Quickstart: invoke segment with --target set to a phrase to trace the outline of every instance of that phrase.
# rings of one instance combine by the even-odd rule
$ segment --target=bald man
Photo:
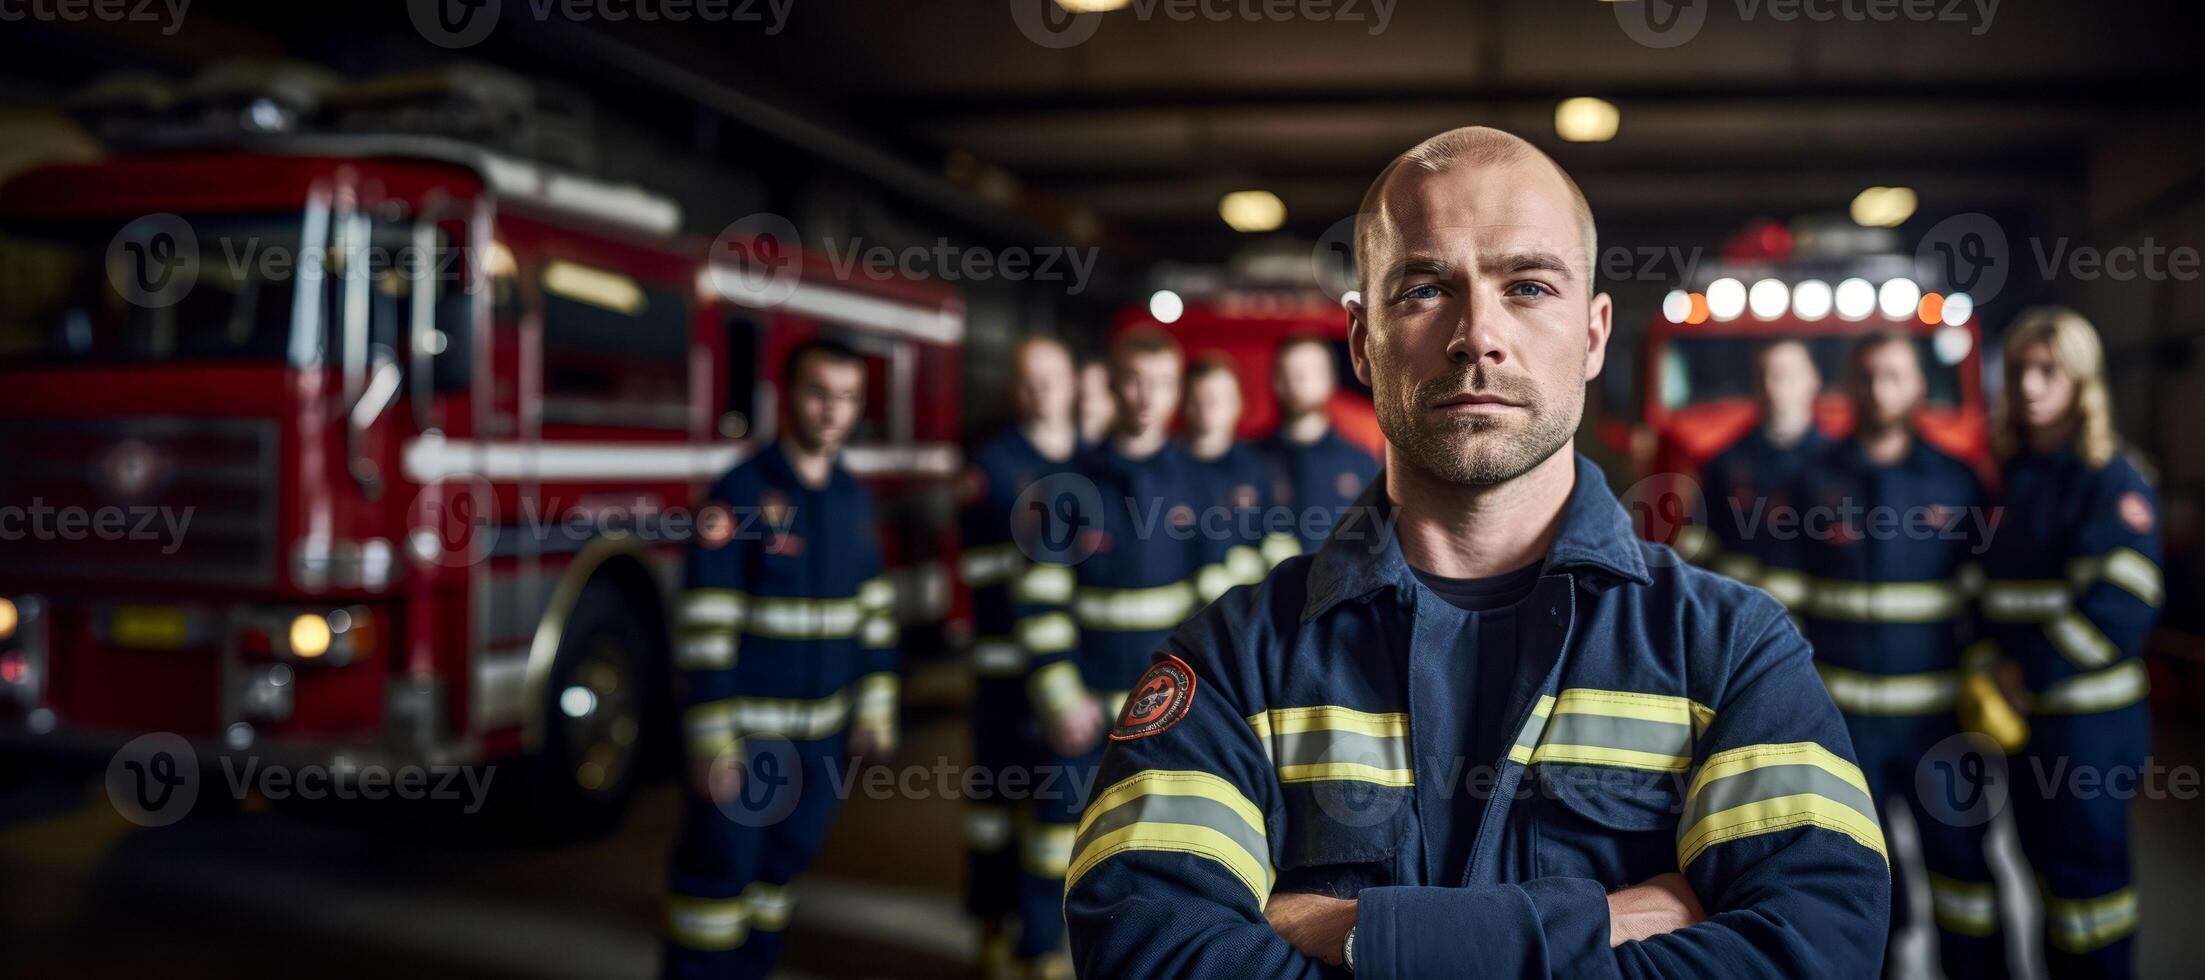
[[[1613,976],[1865,976],[1881,969],[1889,895],[1885,847],[1844,727],[1783,607],[1766,594],[1684,563],[1666,547],[1641,541],[1599,470],[1572,449],[1588,383],[1602,370],[1613,310],[1592,282],[1592,213],[1568,175],[1527,142],[1491,128],[1441,133],[1398,158],[1371,185],[1355,233],[1361,300],[1348,306],[1352,365],[1372,392],[1386,447],[1384,469],[1316,555],[1288,558],[1259,585],[1233,589],[1170,637],[1120,712],[1071,859],[1065,908],[1085,976],[1442,977]]]
[[[1790,580],[1765,578],[1765,565],[1776,554],[1777,542],[1753,526],[1753,517],[1765,513],[1762,503],[1786,490],[1805,465],[1827,451],[1834,443],[1814,425],[1814,408],[1822,387],[1820,373],[1804,343],[1793,338],[1765,344],[1755,356],[1755,391],[1759,414],[1758,424],[1744,436],[1718,454],[1701,470],[1701,494],[1693,524],[1681,529],[1676,547],[1687,558],[1738,580],[1779,591]],[[1778,591],[1778,598],[1795,603],[1797,599]]]

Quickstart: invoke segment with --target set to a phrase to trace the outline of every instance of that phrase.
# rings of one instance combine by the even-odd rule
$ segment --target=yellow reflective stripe
[[[1637,692],[1575,688],[1562,691],[1553,701],[1538,744],[1526,756],[1513,749],[1510,756],[1528,764],[1546,763],[1607,765],[1678,773],[1690,767],[1692,742],[1712,723],[1714,711],[1685,697]]]
[[[2131,593],[2148,605],[2156,608],[2164,602],[2163,574],[2158,565],[2138,551],[2121,546],[2100,556],[2075,559],[2069,566],[2070,579],[2078,591],[2087,589],[2097,580],[2102,579]]]
[[[1074,662],[1066,660],[1049,664],[1034,671],[1028,679],[1029,696],[1035,705],[1044,715],[1053,718],[1061,714],[1086,695],[1085,686]]]
[[[896,589],[892,580],[884,575],[865,580],[860,586],[857,598],[861,606],[868,610],[879,612],[893,608],[896,596]]]
[[[971,644],[970,651],[976,674],[988,677],[1019,677],[1025,675],[1029,659],[1028,653],[1022,645],[1008,638],[999,636],[979,637]]]
[[[749,597],[743,629],[747,634],[769,638],[807,640],[849,638],[856,632],[866,611],[857,598],[823,599],[753,595]]]
[[[900,692],[900,679],[896,674],[888,672],[874,672],[860,677],[856,682],[855,713],[862,721],[876,723],[892,721],[896,713]]]
[[[1707,563],[1709,568],[1720,574],[1746,584],[1756,584],[1762,576],[1762,563],[1751,555],[1723,552],[1717,554]]]
[[[1387,768],[1352,762],[1327,762],[1319,763],[1279,766],[1278,777],[1281,783],[1299,783],[1332,780],[1353,780],[1395,787],[1415,786],[1414,770]]]
[[[739,948],[747,938],[750,916],[749,908],[742,898],[710,898],[677,895],[669,897],[666,907],[665,930],[672,942],[686,948],[713,951]]]
[[[1940,929],[1956,934],[1972,936],[1987,936],[1998,930],[1996,891],[1993,882],[1974,882],[1958,880],[1930,871],[1929,880],[1932,891],[1934,920]]]
[[[1562,691],[1556,700],[1553,710],[1558,714],[1581,714],[1628,718],[1693,726],[1698,734],[1713,722],[1714,710],[1686,697],[1625,691],[1573,688]]]
[[[1404,713],[1373,713],[1332,705],[1278,708],[1247,717],[1247,721],[1260,738],[1268,739],[1275,734],[1289,734],[1318,731],[1345,731],[1376,737],[1400,737],[1408,734],[1408,716]]]
[[[1876,675],[1818,663],[1816,668],[1833,703],[1847,714],[1866,716],[1903,716],[1932,714],[1951,710],[1957,702],[1962,687],[1959,671],[1942,671],[1895,675]]]
[[[972,801],[968,803],[963,815],[964,837],[969,853],[990,854],[1001,851],[1011,839],[1014,824],[1013,809],[1007,804]]]
[[[1059,564],[1033,564],[1012,578],[1012,593],[1015,601],[1034,604],[1062,604],[1068,602],[1074,594],[1075,576],[1071,567]]]
[[[1267,566],[1274,567],[1287,559],[1302,553],[1300,538],[1292,533],[1274,531],[1266,534],[1261,540],[1259,548],[1261,556]]]
[[[1075,591],[1072,602],[1079,627],[1110,631],[1139,631],[1167,629],[1177,626],[1196,610],[1197,592],[1193,582],[1181,581],[1155,587],[1116,589],[1082,586]]]
[[[1066,876],[1068,893],[1088,871],[1114,855],[1130,851],[1156,851],[1194,854],[1220,863],[1247,887],[1259,909],[1269,896],[1272,877],[1263,814],[1238,788],[1216,775],[1195,771],[1150,770],[1137,773],[1103,791],[1088,807],[1079,825],[1074,854]],[[1196,801],[1191,807],[1178,804],[1180,800]]]
[[[786,886],[762,882],[752,882],[743,890],[742,899],[750,911],[752,928],[765,931],[779,931],[785,929],[791,916],[793,901]]]
[[[1686,524],[1676,529],[1674,539],[1673,550],[1689,562],[1703,563],[1716,557],[1722,550],[1706,527],[1696,524]]]
[[[1111,723],[1122,714],[1122,710],[1126,701],[1130,696],[1130,690],[1101,691],[1098,698],[1101,703],[1103,710],[1103,715],[1106,725]]]
[[[1212,563],[1203,566],[1198,570],[1194,579],[1197,597],[1201,603],[1206,604],[1213,601],[1238,583],[1229,567],[1223,563]]]
[[[2068,582],[2049,580],[1993,580],[1986,585],[1981,601],[1985,617],[1995,622],[2042,622],[2068,610],[2072,603],[2072,588]]]
[[[2096,669],[2113,663],[2121,655],[2118,647],[2084,616],[2077,612],[2070,611],[2044,624],[2043,629],[2048,639],[2059,652],[2073,663],[2086,669]]]
[[[1226,556],[1226,567],[1235,584],[1255,585],[1261,582],[1267,573],[1268,565],[1257,548],[1247,545],[1237,545],[1228,549]]]
[[[1077,644],[1078,636],[1077,628],[1069,614],[1054,612],[1019,620],[1014,626],[1015,637],[1018,643],[1034,654],[1048,654],[1070,650]]]
[[[1678,841],[1679,868],[1689,867],[1690,862],[1711,847],[1730,840],[1811,825],[1846,835],[1889,860],[1866,784],[1857,766],[1813,742],[1748,745],[1714,754],[1699,769],[1686,796]],[[1693,820],[1704,793],[1722,794],[1709,788],[1731,777],[1750,777],[1740,788],[1747,803],[1726,806]],[[1817,792],[1796,790],[1828,776],[1857,793],[1858,807]],[[1793,768],[1812,770],[1808,780],[1795,779]],[[1839,796],[1855,795],[1839,788]]]
[[[1014,541],[967,548],[958,557],[958,569],[960,577],[969,588],[979,588],[1006,581],[1023,558]]]
[[[826,697],[814,699],[788,699],[736,697],[701,703],[690,708],[685,715],[692,746],[699,746],[704,738],[719,738],[719,732],[727,733],[728,741],[739,735],[775,735],[793,739],[821,738],[840,729],[848,718],[851,697],[849,691],[839,691]]]
[[[677,667],[683,670],[712,670],[733,668],[738,659],[739,635],[731,629],[714,628],[708,631],[685,630],[676,634],[674,641],[674,651]]]
[[[1948,581],[1874,582],[1822,578],[1811,580],[1808,613],[1822,618],[1875,623],[1932,622],[1954,618],[1964,609],[1964,589],[1956,583]]]
[[[1046,879],[1059,879],[1064,877],[1070,865],[1078,828],[1071,824],[1057,824],[1032,821],[1026,825],[1021,848],[1021,863],[1027,873]]]
[[[2031,712],[2045,714],[2079,714],[2115,710],[2136,703],[2149,694],[2149,672],[2140,660],[2130,659],[2103,670],[2071,676],[2053,684],[2047,690],[2031,697]]]
[[[711,628],[738,629],[743,622],[748,596],[739,590],[724,588],[699,587],[684,590],[677,599],[675,617],[677,628]]]
[[[1601,765],[1669,772],[1681,772],[1690,767],[1690,756],[1637,750],[1578,744],[1550,744],[1541,745],[1531,753],[1530,763]]]
[[[2138,923],[2138,902],[2133,888],[2124,888],[2108,894],[2088,899],[2065,899],[2046,893],[2047,936],[2055,946],[2068,953],[2087,953],[2111,944],[2133,933]]]
[[[741,743],[734,730],[732,710],[723,702],[706,702],[688,708],[683,714],[683,727],[690,760],[699,762],[711,760],[723,752],[736,748]]]
[[[1509,761],[1526,765],[1531,762],[1533,751],[1543,734],[1545,725],[1551,714],[1556,701],[1553,696],[1541,695],[1525,724],[1518,734],[1508,754]]]
[[[873,613],[866,617],[859,632],[860,646],[871,649],[881,649],[895,646],[899,640],[900,628],[892,617],[883,613]]]
[[[1758,585],[1790,609],[1801,610],[1808,602],[1811,589],[1808,576],[1796,570],[1771,566],[1764,568],[1759,578]]]

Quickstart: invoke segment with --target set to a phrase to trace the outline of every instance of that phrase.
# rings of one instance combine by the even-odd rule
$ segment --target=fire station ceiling
[[[1252,241],[1220,220],[1220,197],[1235,190],[1269,190],[1285,204],[1283,232],[1311,238],[1353,210],[1367,181],[1391,154],[1440,129],[1468,123],[1496,124],[1540,142],[1578,178],[1607,229],[1668,240],[1688,227],[1708,236],[1754,216],[1838,212],[1869,185],[1914,187],[1926,213],[1983,206],[2024,207],[2094,224],[2152,205],[2121,195],[2125,166],[2195,166],[2199,152],[2122,155],[2124,144],[2197,145],[2200,15],[2194,4],[2023,0],[1553,0],[1134,0],[1085,24],[1037,20],[1047,0],[728,0],[750,19],[672,24],[535,15],[543,0],[509,0],[495,42],[456,54],[419,44],[399,15],[250,9],[204,0],[193,15],[258,27],[186,31],[142,48],[172,62],[265,50],[306,58],[341,50],[335,69],[367,71],[469,56],[575,82],[616,112],[684,130],[695,118],[664,106],[707,103],[698,86],[721,86],[813,137],[845,139],[880,151],[871,169],[899,174],[941,206],[1010,211],[1042,229],[1119,245],[1133,258],[1222,260]],[[1607,99],[1621,114],[1612,140],[1571,143],[1556,136],[1556,105],[1579,95]],[[334,33],[348,18],[384,32],[375,45]]]

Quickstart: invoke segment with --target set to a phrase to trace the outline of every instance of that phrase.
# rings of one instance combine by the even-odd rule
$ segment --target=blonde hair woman
[[[2163,598],[2156,493],[2118,445],[2111,418],[2103,347],[2091,322],[2070,308],[2040,307],[2024,311],[2006,331],[2003,395],[1993,417],[1993,443],[2003,471],[2003,514],[1985,555],[1984,612],[1990,638],[2020,670],[2032,734],[2012,772],[2092,773],[2094,779],[2142,766],[2148,749],[2147,680],[2140,653]],[[2049,785],[2025,779],[2015,782],[2013,799],[2025,850],[2042,880],[2046,903],[2046,958],[2053,975],[2127,976],[2131,973],[2138,898],[2132,888],[2127,793],[2076,791],[2072,782]]]

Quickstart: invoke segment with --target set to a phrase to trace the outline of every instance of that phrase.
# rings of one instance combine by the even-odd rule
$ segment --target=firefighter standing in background
[[[1970,581],[1980,574],[1980,522],[1986,513],[1979,478],[1967,465],[1925,443],[1912,424],[1927,387],[1914,341],[1902,332],[1867,335],[1851,350],[1848,382],[1856,421],[1854,434],[1804,466],[1794,486],[1776,502],[1797,508],[1799,530],[1763,574],[1770,593],[1794,600],[1829,696],[1844,715],[1870,793],[1887,816],[1894,806],[1907,805],[1921,836],[1944,972],[1949,978],[2002,975],[2004,958],[1993,885],[1984,851],[1982,824],[1954,811],[1983,800],[1982,767],[1960,758],[1961,655],[1971,622]],[[1891,927],[1895,933],[1909,924],[1904,881],[1893,882]]]
[[[1859,977],[1881,961],[1888,879],[1883,843],[1839,718],[1813,675],[1808,648],[1771,597],[1678,561],[1666,547],[1641,541],[1599,469],[1572,451],[1586,386],[1603,367],[1613,308],[1593,284],[1591,211],[1569,177],[1529,143],[1493,129],[1443,133],[1399,158],[1372,184],[1355,236],[1362,299],[1349,305],[1355,370],[1372,385],[1387,467],[1315,556],[1288,559],[1258,587],[1235,589],[1169,638],[1116,727],[1080,838],[1065,903],[1084,975],[1095,977],[1404,977]]]
[[[811,340],[797,345],[784,364],[787,433],[718,480],[699,512],[676,617],[675,654],[684,680],[683,719],[691,776],[672,871],[667,917],[666,974],[673,977],[764,977],[782,948],[791,907],[787,885],[816,857],[836,805],[835,780],[851,755],[872,756],[893,750],[899,689],[892,585],[882,575],[870,494],[837,462],[840,449],[862,413],[867,369],[858,354],[835,341]]]
[[[1012,957],[1010,921],[1018,911],[1020,852],[1016,803],[1003,788],[1005,774],[1041,759],[1040,739],[1028,701],[1026,680],[1032,653],[1021,641],[1034,635],[1018,626],[1036,606],[1026,589],[1052,574],[1068,583],[1068,568],[1029,576],[1031,562],[1014,535],[1015,522],[1037,520],[1038,514],[1015,512],[1020,496],[1036,481],[1069,469],[1078,451],[1076,367],[1068,348],[1053,338],[1031,338],[1021,343],[1014,354],[1013,400],[1018,424],[978,449],[965,477],[960,573],[971,594],[975,635],[971,648],[976,678],[972,722],[974,761],[996,791],[972,796],[967,803],[965,826],[969,865],[967,892],[969,910],[984,923],[983,961],[990,977],[1010,974]],[[1066,623],[1053,649],[1065,650],[1072,634]]]
[[[1748,584],[1764,585],[1760,572],[1776,545],[1772,537],[1751,525],[1772,496],[1789,488],[1805,464],[1827,450],[1834,443],[1814,426],[1814,408],[1821,391],[1821,377],[1804,343],[1787,338],[1761,347],[1755,358],[1755,391],[1759,405],[1759,423],[1747,434],[1715,456],[1702,470],[1700,499],[1695,523],[1679,530],[1678,551],[1695,562]],[[1778,596],[1795,605],[1800,596]]]
[[[1267,521],[1263,552],[1271,565],[1294,553],[1314,553],[1330,529],[1376,475],[1379,463],[1364,449],[1344,439],[1333,428],[1326,408],[1337,386],[1335,358],[1329,344],[1320,337],[1306,336],[1285,339],[1274,352],[1272,383],[1280,414],[1278,429],[1263,447],[1279,474],[1272,494],[1279,514],[1293,516],[1293,527],[1282,527],[1284,521]]]
[[[1210,483],[1202,519],[1217,522],[1227,537],[1226,564],[1234,584],[1253,584],[1260,581],[1269,567],[1261,557],[1263,500],[1274,479],[1263,456],[1236,436],[1243,405],[1239,380],[1229,359],[1218,353],[1195,359],[1186,376],[1182,431],[1183,445]]]
[[[1047,776],[1036,776],[1034,816],[1025,854],[1019,957],[1039,963],[1041,975],[1068,975],[1070,963],[1062,954],[1064,878],[1076,828],[1101,750],[1106,713],[1115,716],[1155,650],[1172,630],[1231,584],[1223,561],[1225,541],[1203,534],[1198,521],[1208,483],[1195,462],[1169,438],[1169,428],[1182,388],[1183,356],[1175,341],[1161,331],[1135,329],[1114,340],[1108,357],[1116,421],[1108,440],[1083,457],[1078,471],[1095,483],[1097,497],[1069,520],[1079,537],[1069,605],[1077,642],[1058,653],[1053,642],[1036,642],[1029,690],[1053,755]],[[1027,631],[1054,640],[1060,630],[1045,612]],[[1038,600],[1060,593],[1052,575],[1025,590]],[[1036,576],[1048,576],[1055,566],[1037,564]]]
[[[2140,651],[2164,596],[2156,492],[2120,447],[2114,432],[2101,343],[2091,323],[2070,309],[2042,308],[2024,312],[2006,332],[2004,394],[1993,424],[1993,445],[2004,466],[2003,511],[1985,560],[1984,617],[1997,650],[2017,667],[2031,734],[2013,771],[2021,773],[2014,803],[2023,849],[2040,876],[2047,911],[2045,956],[2053,976],[2130,976],[2139,905],[2132,887],[2128,801],[2116,793],[2079,794],[2071,784],[2042,785],[2036,773],[2141,771],[2148,750],[2147,679]]]
[[[1111,370],[1107,364],[1099,361],[1089,361],[1081,367],[1079,377],[1079,428],[1080,444],[1083,450],[1098,446],[1109,435],[1114,423],[1116,408],[1111,388]]]

